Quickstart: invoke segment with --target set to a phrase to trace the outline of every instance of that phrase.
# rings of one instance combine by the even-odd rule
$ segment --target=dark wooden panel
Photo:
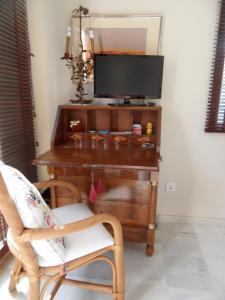
[[[111,114],[111,130],[114,131],[131,131],[133,126],[133,112],[128,110],[128,111],[123,110],[119,110],[117,111],[112,111]]]
[[[111,130],[110,125],[110,111],[104,110],[100,110],[96,111],[96,131],[103,130]]]

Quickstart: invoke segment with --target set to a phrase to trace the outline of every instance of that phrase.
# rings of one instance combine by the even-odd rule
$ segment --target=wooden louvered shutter
[[[224,70],[225,54],[225,0],[222,0],[221,3],[220,18],[219,20],[218,31],[216,39],[216,43],[215,56],[213,59],[213,65],[212,70],[210,87],[208,104],[207,111],[206,121],[206,125],[205,132],[225,132],[225,68]]]
[[[30,52],[27,23],[26,0],[0,0],[0,157],[4,162],[17,168],[32,181],[36,181],[36,168],[32,165],[32,161],[35,156],[34,115],[31,76]]]
[[[34,116],[32,90],[31,73],[30,52],[27,23],[26,0],[0,0],[0,160],[20,170],[30,181],[37,181],[37,175],[36,168],[31,164],[35,156]],[[5,245],[4,239],[6,230],[2,215],[0,215],[0,254]]]

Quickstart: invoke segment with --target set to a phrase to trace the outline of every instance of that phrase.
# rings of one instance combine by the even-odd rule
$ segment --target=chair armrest
[[[28,242],[34,240],[49,239],[53,239],[58,237],[62,237],[69,234],[80,231],[84,230],[90,227],[105,223],[112,225],[113,230],[115,245],[121,246],[123,243],[122,228],[120,223],[118,219],[112,215],[102,213],[104,214],[99,214],[80,221],[78,221],[61,226],[59,225],[49,228],[25,229],[22,234],[14,237],[16,241],[21,242]]]
[[[66,181],[60,180],[50,180],[46,181],[42,181],[34,183],[34,186],[38,189],[44,189],[50,187],[55,187],[59,186],[68,188],[74,195],[78,203],[82,202],[81,193],[79,189],[75,187],[76,186],[71,183]]]

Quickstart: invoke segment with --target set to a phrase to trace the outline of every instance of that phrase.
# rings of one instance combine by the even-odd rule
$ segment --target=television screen
[[[141,98],[156,99],[161,98],[161,92],[164,56],[136,55],[125,55],[103,54],[95,54],[94,61],[94,93],[95,97],[119,98],[123,98],[127,97],[135,99]]]

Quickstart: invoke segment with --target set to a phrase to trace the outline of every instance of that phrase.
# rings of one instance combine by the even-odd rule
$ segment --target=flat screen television
[[[161,99],[161,94],[162,83],[164,56],[140,55],[128,55],[106,54],[95,54],[94,59],[94,93],[95,97],[105,98],[144,99]]]

